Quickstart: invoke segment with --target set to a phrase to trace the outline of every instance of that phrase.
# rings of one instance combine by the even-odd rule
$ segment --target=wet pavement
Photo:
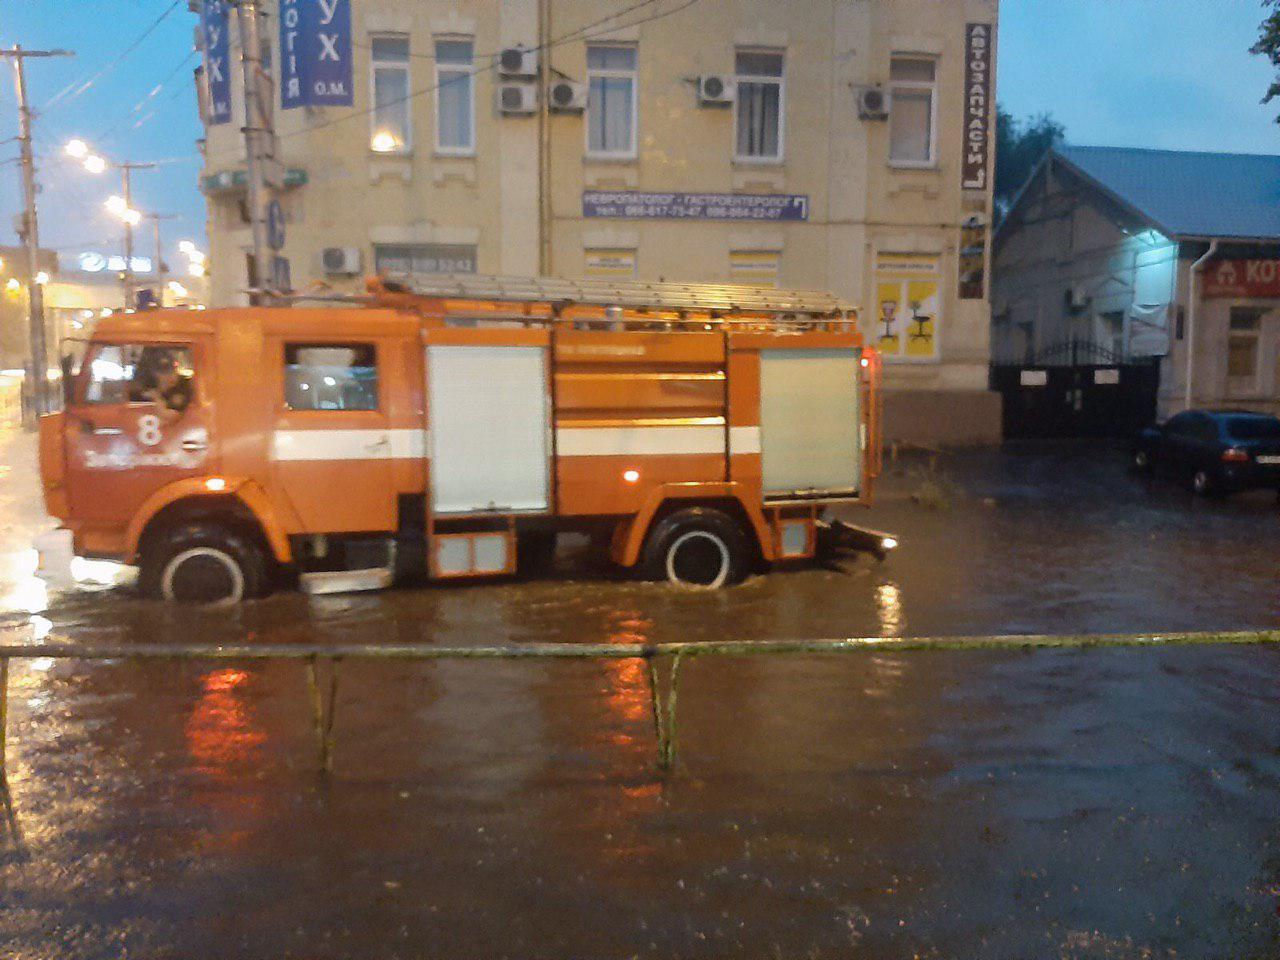
[[[1255,646],[981,653],[937,652],[690,661],[681,669],[679,766],[658,776],[647,686],[639,661],[345,663],[339,677],[335,775],[318,777],[303,668],[296,663],[15,663],[8,765],[23,842],[0,835],[0,958],[380,958],[1275,957],[1280,950],[1280,650]],[[103,586],[49,596],[30,575],[29,537],[43,528],[28,437],[0,433],[0,637],[121,641],[388,642],[609,641],[1260,628],[1276,626],[1280,509],[1264,494],[1207,503],[1174,486],[1129,478],[1120,451],[1092,445],[946,454],[932,472],[918,456],[895,467],[877,507],[848,514],[903,537],[890,561],[779,572],[709,597],[613,578],[602,566],[564,556],[551,579],[324,598],[282,594],[229,613],[176,610]]]

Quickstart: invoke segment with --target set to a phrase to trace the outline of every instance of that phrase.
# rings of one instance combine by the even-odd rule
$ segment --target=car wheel
[[[1152,463],[1149,454],[1144,450],[1139,449],[1133,453],[1132,460],[1132,465],[1135,471],[1142,473],[1147,473],[1151,471],[1152,467]]]
[[[740,525],[721,510],[697,507],[677,511],[662,519],[651,531],[645,546],[642,562],[643,573],[650,579],[663,580],[687,589],[712,590],[739,582],[747,572],[750,556],[749,543]]]
[[[1216,491],[1216,487],[1213,479],[1209,472],[1205,470],[1198,470],[1193,474],[1192,481],[1192,489],[1198,496],[1205,497],[1213,495]]]
[[[266,552],[252,536],[211,524],[191,524],[173,528],[165,532],[143,551],[139,584],[143,595],[176,603],[211,605],[228,605],[265,595],[271,587]]]

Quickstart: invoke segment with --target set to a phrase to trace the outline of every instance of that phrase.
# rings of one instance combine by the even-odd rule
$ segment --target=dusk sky
[[[1280,106],[1262,107],[1258,102],[1272,75],[1267,62],[1247,54],[1263,12],[1258,0],[1004,0],[1001,5],[998,81],[1000,102],[1018,116],[1047,111],[1066,125],[1069,142],[1245,152],[1280,152],[1280,126],[1272,122]],[[198,163],[194,143],[200,133],[191,81],[193,17],[183,0],[0,0],[0,44],[74,49],[76,59],[31,61],[28,81],[37,110],[36,143],[40,169],[42,237],[70,265],[81,250],[118,249],[120,225],[102,209],[102,200],[118,190],[118,175],[91,176],[60,156],[61,144],[78,135],[112,158],[162,161],[160,169],[135,174],[135,206],[181,216],[165,225],[169,261],[176,240],[189,236],[203,244],[203,204],[196,186]],[[15,143],[16,123],[11,74],[6,70],[0,88],[0,200],[0,243],[15,243],[9,223],[19,208]],[[164,19],[132,51],[117,59],[162,14]],[[140,252],[150,255],[150,238],[144,238]]]

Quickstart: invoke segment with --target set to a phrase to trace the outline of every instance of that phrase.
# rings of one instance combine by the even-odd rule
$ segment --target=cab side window
[[[156,396],[183,393],[190,395],[195,382],[190,347],[165,344],[96,344],[88,351],[86,365],[81,382],[80,402],[95,405],[155,402]]]
[[[370,343],[286,343],[284,352],[285,374],[285,404],[289,410],[321,410],[372,411],[378,409],[378,370],[375,344]]]

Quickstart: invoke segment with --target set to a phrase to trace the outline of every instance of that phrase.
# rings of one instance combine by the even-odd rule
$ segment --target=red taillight
[[[1250,458],[1246,451],[1238,448],[1229,448],[1222,453],[1221,458],[1223,462],[1248,462]]]

